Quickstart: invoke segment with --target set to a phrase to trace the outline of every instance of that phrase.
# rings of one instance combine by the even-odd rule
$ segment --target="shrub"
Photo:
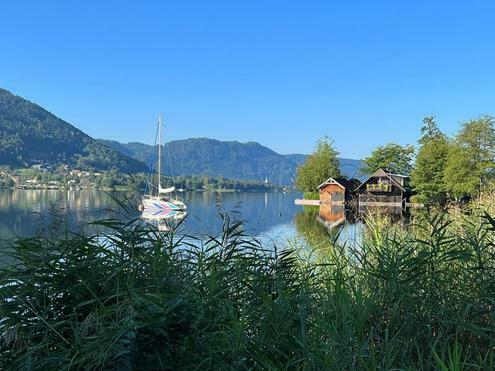
[[[303,197],[304,199],[313,200],[319,200],[319,196],[320,197],[318,192],[304,192]]]

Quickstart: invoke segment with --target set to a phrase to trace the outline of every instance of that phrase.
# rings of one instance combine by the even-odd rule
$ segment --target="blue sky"
[[[163,112],[166,124],[165,138],[210,137],[224,140],[257,141],[281,153],[309,153],[317,138],[326,135],[332,138],[343,157],[363,158],[375,147],[390,141],[415,145],[422,117],[435,114],[441,127],[449,133],[455,133],[459,122],[483,114],[495,114],[495,1],[273,1],[49,1],[3,1],[0,13],[0,86],[39,104],[93,136],[124,141],[153,142],[157,113]]]

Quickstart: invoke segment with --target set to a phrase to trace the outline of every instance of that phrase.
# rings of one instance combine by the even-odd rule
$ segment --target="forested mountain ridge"
[[[156,152],[153,146],[135,142],[125,144],[114,141],[95,139],[41,107],[4,89],[0,89],[0,165],[24,167],[42,163],[54,165],[66,164],[83,169],[109,170],[113,169],[123,172],[137,172],[146,171],[149,165],[156,162]],[[298,154],[282,155],[256,142],[222,141],[204,138],[194,138],[182,140],[175,140],[165,144],[163,160],[163,171],[168,175],[187,175],[204,175],[243,180],[256,180],[263,181],[267,177],[270,183],[280,185],[290,185],[294,182],[295,169],[305,160],[306,155]],[[340,159],[342,173],[352,177],[361,165],[359,160]]]
[[[146,171],[146,165],[102,144],[75,127],[54,115],[40,106],[0,88],[0,165],[9,165],[23,167],[38,163],[47,163],[52,165],[67,164],[84,169],[108,170],[113,169],[126,172]]]
[[[221,141],[207,138],[192,138],[183,140],[175,140],[164,144],[163,169],[168,176],[173,171],[173,175],[207,175],[217,177],[221,176],[232,179],[247,179],[263,181],[267,177],[270,183],[281,185],[293,185],[296,167],[305,160],[306,155],[298,154],[282,155],[256,142]],[[101,142],[118,151],[150,165],[156,162],[156,150],[154,146],[136,142],[124,143],[106,140],[101,140]],[[348,176],[355,176],[363,162],[359,160],[340,158],[341,171]]]

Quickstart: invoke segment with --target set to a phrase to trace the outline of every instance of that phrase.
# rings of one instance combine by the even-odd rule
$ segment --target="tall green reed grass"
[[[136,219],[126,222],[111,219],[92,222],[105,233],[72,233],[64,229],[52,228],[34,238],[18,238],[3,246],[0,254],[9,255],[9,264],[0,268],[0,369],[166,369],[175,370],[232,369],[241,370],[264,369],[324,370],[357,369],[493,369],[495,338],[495,219],[478,210],[462,217],[442,212],[422,213],[408,227],[395,227],[376,216],[368,216],[366,234],[361,245],[338,244],[335,236],[317,236],[312,239],[313,250],[303,252],[297,241],[290,245],[264,246],[242,232],[242,223],[228,214],[223,214],[224,226],[221,234],[201,240],[163,232]]]

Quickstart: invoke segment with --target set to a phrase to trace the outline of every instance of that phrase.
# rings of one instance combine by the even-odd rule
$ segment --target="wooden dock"
[[[424,204],[420,203],[414,203],[408,202],[407,204],[406,202],[406,207],[409,208],[415,209],[424,208]]]
[[[403,204],[402,202],[359,202],[359,206],[362,207],[395,207],[400,208],[404,205]]]
[[[296,204],[294,205],[302,205],[319,206],[320,204],[320,200],[299,199],[298,199],[295,199],[294,203]]]

